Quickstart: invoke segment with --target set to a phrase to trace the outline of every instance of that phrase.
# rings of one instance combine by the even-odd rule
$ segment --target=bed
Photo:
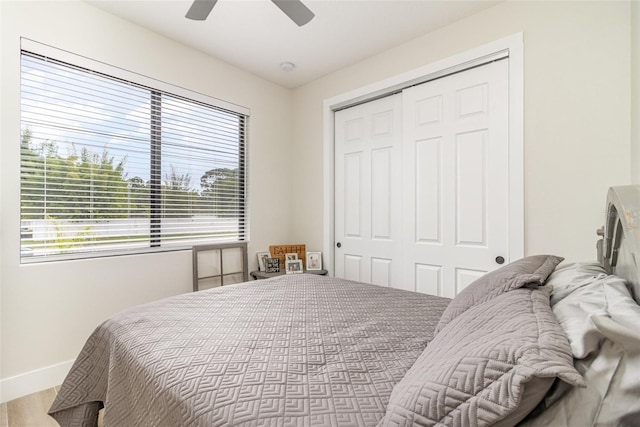
[[[640,186],[610,188],[607,200],[607,216],[598,249],[599,262],[565,263],[556,255],[532,255],[484,275],[452,300],[317,275],[292,275],[185,294],[125,310],[102,323],[88,339],[63,384],[49,412],[62,426],[96,426],[101,408],[104,426],[375,426],[446,425],[463,426],[640,425],[640,320],[638,267],[640,234]]]

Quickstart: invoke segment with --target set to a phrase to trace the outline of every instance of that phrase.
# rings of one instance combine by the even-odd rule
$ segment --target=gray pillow
[[[541,400],[555,378],[576,386],[584,385],[582,378],[573,366],[571,351],[566,337],[549,306],[549,293],[544,288],[536,289],[524,288],[505,293],[491,300],[473,307],[451,321],[432,341],[399,383],[393,389],[385,416],[380,425],[385,426],[444,425],[454,426],[513,425],[523,419]]]
[[[551,255],[535,255],[520,259],[482,276],[470,284],[457,295],[445,310],[435,330],[436,334],[452,320],[473,306],[482,303],[506,292],[523,287],[534,287],[541,286],[559,263],[562,262],[563,258]]]

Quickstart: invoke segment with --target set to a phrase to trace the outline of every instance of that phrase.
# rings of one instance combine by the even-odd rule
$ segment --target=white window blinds
[[[23,50],[21,57],[21,257],[24,262],[123,254],[186,248],[198,243],[246,241],[246,115],[213,105],[202,101],[203,96],[196,93],[193,100],[180,87],[177,94],[146,84],[142,84]]]

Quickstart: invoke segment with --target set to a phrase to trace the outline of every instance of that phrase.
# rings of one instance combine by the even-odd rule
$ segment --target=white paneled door
[[[401,218],[401,181],[402,141],[401,135],[402,119],[401,110],[402,96],[397,94],[340,111],[335,113],[335,180],[336,184],[335,201],[335,223],[336,241],[335,276],[386,286],[401,281],[401,266],[398,256],[402,239]]]
[[[336,249],[335,272],[337,276],[442,296],[453,297],[476,278],[508,261],[509,223],[508,60],[501,60],[406,89],[402,93],[337,112],[335,116],[336,209],[335,213]],[[388,139],[376,138],[376,131],[389,135]]]
[[[508,262],[509,220],[508,214],[509,168],[508,125],[508,60],[501,60],[408,89],[403,92],[403,186],[407,196],[403,200],[403,269],[407,274],[399,287],[452,298],[477,277],[499,266],[500,257]]]

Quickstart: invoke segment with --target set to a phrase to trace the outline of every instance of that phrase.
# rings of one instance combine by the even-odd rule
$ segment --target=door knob
[[[339,242],[335,245],[339,248],[341,248],[341,246],[342,246],[340,242]]]
[[[498,264],[502,264],[506,261],[505,260],[502,256],[499,256],[495,258],[495,262]]]

